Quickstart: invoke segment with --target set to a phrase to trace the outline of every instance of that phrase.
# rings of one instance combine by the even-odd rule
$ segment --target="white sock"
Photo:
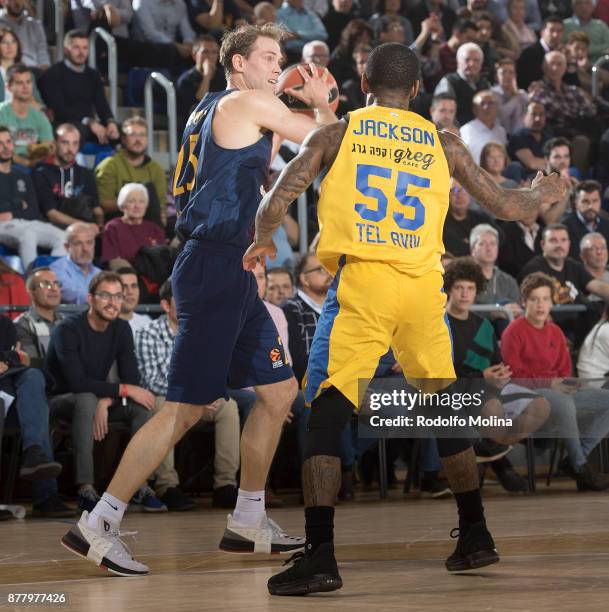
[[[243,490],[238,488],[238,497],[234,513],[232,518],[239,523],[247,525],[253,525],[258,524],[265,514],[265,490],[252,492]]]
[[[123,502],[106,492],[102,496],[97,504],[87,518],[87,523],[90,528],[94,528],[96,525],[99,517],[105,517],[114,523],[120,524],[128,504]]]

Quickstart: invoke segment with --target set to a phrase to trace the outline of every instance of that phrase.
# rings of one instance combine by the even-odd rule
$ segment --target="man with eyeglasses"
[[[312,40],[305,44],[302,50],[302,63],[314,63],[324,67],[328,66],[330,59],[330,53],[328,45],[324,41],[318,40]]]
[[[101,272],[91,281],[87,298],[88,311],[65,317],[52,332],[45,363],[55,382],[55,396],[50,400],[53,417],[71,420],[75,463],[75,477],[78,488],[78,504],[80,509],[91,511],[100,497],[94,487],[93,450],[94,441],[102,441],[109,432],[109,421],[120,421],[129,423],[132,436],[151,416],[156,401],[153,394],[139,386],[139,375],[132,333],[128,323],[119,317],[124,296],[124,290],[120,275],[113,272]],[[166,506],[159,501],[148,486],[144,485],[135,494],[131,501],[135,509],[150,512],[167,511]]]
[[[29,355],[33,367],[42,368],[50,340],[50,336],[56,325],[63,317],[56,311],[61,301],[61,282],[57,278],[55,273],[48,267],[40,267],[31,271],[26,282],[26,287],[31,303],[29,310],[18,317],[15,321],[17,328],[17,336],[23,351]]]
[[[92,263],[95,251],[95,238],[97,234],[95,227],[90,224],[79,222],[69,226],[66,231],[66,239],[65,248],[69,254],[56,260],[49,267],[55,274],[57,278],[62,284],[61,298],[63,303],[70,304],[87,304],[88,286],[91,281],[101,270]]]
[[[607,265],[609,258],[609,254],[605,237],[600,232],[590,232],[583,237],[579,244],[580,256],[586,270],[589,273],[596,279],[609,284],[609,272]],[[602,298],[594,294],[589,294],[588,301],[602,301]]]

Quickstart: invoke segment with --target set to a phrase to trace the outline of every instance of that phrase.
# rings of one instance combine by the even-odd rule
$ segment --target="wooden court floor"
[[[70,602],[61,609],[96,612],[173,610],[178,611],[334,611],[389,610],[482,612],[487,611],[609,611],[609,493],[577,493],[571,483],[556,482],[548,491],[542,484],[536,496],[509,496],[493,485],[485,487],[485,504],[488,520],[502,558],[499,564],[471,573],[450,575],[442,564],[455,543],[447,536],[456,523],[454,502],[450,499],[440,500],[405,499],[398,491],[391,491],[390,499],[380,503],[372,494],[360,495],[359,501],[337,508],[336,544],[344,587],[338,592],[301,598],[269,597],[265,582],[286,557],[227,555],[214,550],[225,524],[225,513],[210,509],[204,499],[194,512],[151,516],[128,515],[122,526],[125,530],[139,529],[138,540],[132,544],[137,556],[152,568],[150,576],[138,578],[116,578],[71,555],[57,543],[67,529],[70,521],[31,520],[0,523],[0,596],[10,593],[66,593]],[[287,531],[302,532],[303,508],[295,506],[271,512]],[[33,610],[41,607],[0,605],[0,609]]]

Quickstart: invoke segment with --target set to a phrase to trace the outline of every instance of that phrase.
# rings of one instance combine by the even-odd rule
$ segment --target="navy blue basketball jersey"
[[[216,107],[221,98],[236,90],[225,91],[207,93],[193,112],[186,126],[174,175],[173,188],[177,212],[176,232],[182,240],[195,239],[229,244],[246,249],[252,241],[255,216],[261,199],[261,188],[267,180],[272,146],[272,132],[266,132],[256,143],[240,149],[226,149],[213,142],[212,123]]]

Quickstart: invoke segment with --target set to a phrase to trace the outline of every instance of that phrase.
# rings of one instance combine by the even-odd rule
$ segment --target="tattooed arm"
[[[284,169],[272,189],[264,196],[257,211],[255,224],[256,228],[254,243],[250,246],[243,258],[244,269],[249,270],[254,268],[259,257],[268,256],[274,258],[276,251],[272,238],[276,230],[282,222],[290,203],[306,190],[322,169],[332,164],[339,150],[347,125],[344,120],[316,129],[307,137],[299,153]]]
[[[568,182],[554,173],[544,177],[540,171],[535,178],[530,189],[505,189],[498,185],[485,170],[479,167],[474,161],[468,149],[460,139],[451,133],[442,131],[439,135],[448,163],[451,176],[458,180],[465,189],[472,197],[489,210],[499,219],[510,220],[519,220],[541,210],[542,213],[552,205],[565,197],[568,187]]]

